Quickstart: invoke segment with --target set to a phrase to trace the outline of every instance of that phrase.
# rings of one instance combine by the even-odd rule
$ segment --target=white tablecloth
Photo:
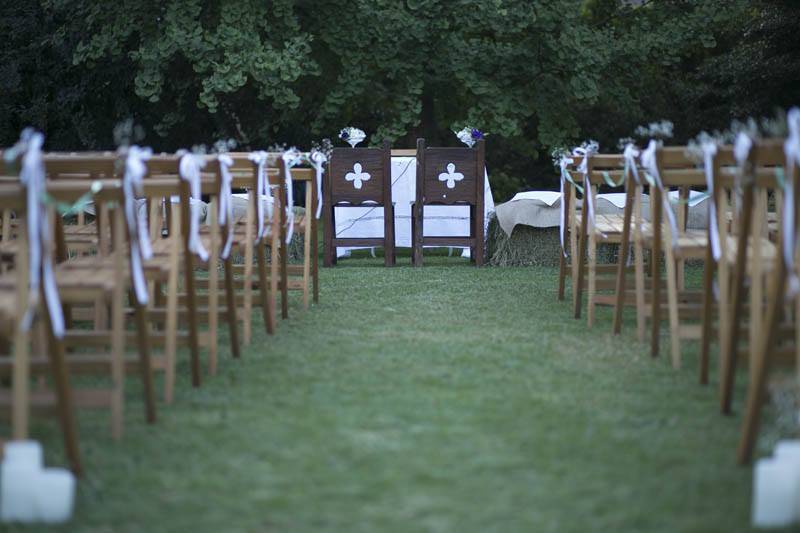
[[[395,246],[400,247],[411,247],[411,205],[416,199],[416,157],[393,157],[391,163],[392,185],[392,196],[395,212]],[[337,237],[346,238],[371,238],[383,236],[383,207],[336,207],[335,212]],[[469,206],[425,206],[423,235],[432,236],[469,236]],[[489,215],[496,211],[487,173],[485,179],[484,210],[485,222],[488,226]],[[350,250],[358,248],[347,248],[339,247],[336,252],[339,257],[349,255]],[[464,247],[462,255],[469,258],[469,249]]]

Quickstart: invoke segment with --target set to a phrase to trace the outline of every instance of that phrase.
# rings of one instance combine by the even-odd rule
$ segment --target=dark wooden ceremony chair
[[[478,266],[483,266],[485,239],[484,211],[485,159],[485,146],[483,140],[479,140],[474,148],[426,148],[424,139],[417,139],[417,150],[416,200],[412,207],[412,265],[423,266],[423,246],[465,246],[470,248],[471,260]],[[425,205],[470,205],[470,234],[466,236],[424,236],[424,209]]]
[[[394,208],[392,202],[391,179],[391,155],[389,143],[385,142],[381,148],[335,148],[332,152],[324,178],[323,205],[324,229],[324,266],[329,267],[337,263],[336,248],[342,246],[384,246],[385,266],[395,266],[394,221]],[[335,207],[383,207],[384,215],[384,237],[362,238],[338,238],[336,234]]]

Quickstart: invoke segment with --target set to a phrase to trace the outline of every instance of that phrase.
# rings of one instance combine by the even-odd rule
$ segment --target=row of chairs
[[[179,347],[187,347],[192,386],[201,386],[205,351],[205,373],[215,375],[219,366],[219,326],[227,325],[231,356],[237,358],[253,338],[253,310],[259,309],[267,334],[276,332],[278,313],[288,319],[288,291],[301,291],[304,308],[318,301],[317,222],[313,209],[324,159],[307,158],[312,166],[299,167],[303,157],[298,153],[157,154],[132,146],[115,153],[43,153],[43,135],[26,130],[17,146],[3,153],[8,168],[0,178],[0,207],[3,213],[0,246],[0,321],[4,351],[11,356],[0,358],[4,386],[0,401],[11,408],[11,439],[28,438],[30,409],[56,408],[63,433],[67,458],[75,474],[82,473],[75,408],[109,408],[112,437],[122,437],[126,380],[132,374],[141,381],[146,422],[156,422],[157,404],[153,373],[163,373],[163,401],[168,404],[174,400]],[[288,264],[291,233],[303,234],[302,260]],[[293,190],[298,183],[305,183],[306,215],[293,212]],[[64,214],[80,213],[76,223],[66,223]],[[206,224],[202,222],[203,198],[208,200]],[[233,209],[239,200],[246,202],[245,209]],[[90,210],[95,214],[90,222],[83,212]]]
[[[697,341],[699,383],[709,384],[712,344],[718,345],[719,407],[722,413],[731,414],[737,373],[741,361],[749,360],[749,376],[742,431],[737,453],[738,463],[748,463],[753,458],[769,373],[776,364],[797,365],[800,342],[800,279],[796,262],[798,221],[796,191],[800,177],[800,108],[788,113],[789,135],[785,138],[766,138],[740,133],[729,146],[706,138],[701,144],[666,147],[654,139],[643,151],[630,144],[622,154],[605,154],[582,150],[562,159],[562,235],[565,249],[559,261],[558,299],[564,300],[567,279],[571,280],[573,316],[580,319],[586,301],[587,326],[595,326],[597,305],[613,307],[612,332],[619,335],[623,325],[623,309],[635,308],[637,338],[649,344],[652,357],[660,354],[663,322],[668,324],[670,358],[673,368],[681,368],[688,340]],[[622,213],[602,214],[595,212],[600,186],[625,197]],[[707,221],[690,228],[690,206],[705,202]],[[693,280],[686,262],[702,265],[702,278]],[[615,244],[612,250],[602,248],[600,244]]]
[[[337,261],[336,247],[384,247],[384,266],[394,266],[396,262],[395,243],[395,218],[392,194],[391,157],[393,153],[416,156],[416,196],[412,208],[412,265],[423,266],[423,246],[440,247],[470,247],[471,259],[477,267],[483,265],[485,239],[484,206],[485,151],[484,141],[480,139],[474,147],[440,148],[426,147],[425,139],[418,139],[416,150],[391,151],[388,141],[378,148],[333,148],[325,178],[323,210],[324,230],[324,266],[334,266]],[[362,206],[379,207],[383,209],[384,227],[383,237],[367,238],[344,238],[336,235],[336,209]],[[469,236],[442,236],[424,235],[424,205],[468,205],[470,209]]]

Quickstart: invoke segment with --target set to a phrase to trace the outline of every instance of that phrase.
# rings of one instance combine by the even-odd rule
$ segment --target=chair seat
[[[751,239],[747,247],[747,261],[748,265],[756,254],[761,257],[763,262],[768,269],[778,256],[778,249],[775,243],[766,238],[761,237],[754,244]],[[725,259],[730,264],[735,264],[738,253],[738,239],[733,236],[727,236],[725,242]]]

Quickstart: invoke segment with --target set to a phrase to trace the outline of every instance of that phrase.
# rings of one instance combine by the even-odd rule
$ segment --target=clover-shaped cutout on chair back
[[[350,182],[352,182],[355,189],[362,189],[362,183],[371,179],[371,175],[363,170],[362,166],[360,162],[356,162],[353,167],[353,171],[349,172],[345,175],[345,179]]]

